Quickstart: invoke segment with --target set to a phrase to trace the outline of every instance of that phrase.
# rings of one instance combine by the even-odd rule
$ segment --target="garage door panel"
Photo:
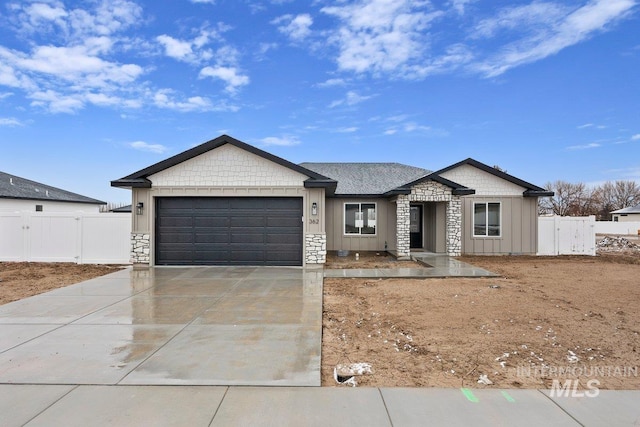
[[[195,243],[197,244],[218,243],[216,244],[230,243],[230,235],[226,232],[222,233],[196,233],[195,238]]]
[[[163,265],[302,265],[302,198],[212,198],[186,197],[184,198],[158,198],[156,206],[156,264]]]
[[[238,216],[230,218],[230,227],[260,227],[262,228],[266,226],[266,222],[264,217],[254,217],[248,215]]]
[[[229,222],[228,216],[204,216],[202,217],[194,217],[194,223],[195,227],[203,227],[207,228],[212,227],[227,227]]]
[[[192,233],[176,233],[168,232],[162,236],[162,240],[160,242],[161,245],[164,240],[166,240],[176,245],[183,244],[191,244],[193,239]]]
[[[275,236],[271,235],[266,236],[266,242],[264,243],[271,244],[275,244],[298,245],[299,236],[296,234],[292,234],[286,235],[283,234]]]
[[[263,233],[258,233],[252,234],[248,233],[240,234],[233,233],[231,236],[231,243],[236,244],[258,244],[262,245],[264,243],[265,237]]]

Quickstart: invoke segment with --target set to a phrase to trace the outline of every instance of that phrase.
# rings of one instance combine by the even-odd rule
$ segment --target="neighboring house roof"
[[[640,204],[637,205],[632,207],[629,207],[610,212],[612,214],[640,214]]]
[[[433,175],[439,175],[447,171],[454,169],[463,165],[470,165],[493,175],[500,178],[525,188],[522,196],[529,197],[552,197],[555,193],[527,182],[501,171],[494,167],[489,166],[471,158],[468,158],[464,160],[447,167],[434,172]]]
[[[336,184],[334,180],[298,165],[264,151],[226,135],[221,136],[160,162],[127,176],[117,180],[111,181],[111,185],[115,187],[142,188],[151,188],[151,183],[148,178],[149,176],[157,173],[227,144],[230,144],[244,150],[309,177],[304,183],[305,187],[310,188],[326,188],[328,194],[332,194]]]
[[[131,213],[132,211],[132,205],[126,205],[121,207],[115,208],[110,210],[110,212],[117,213]]]
[[[299,165],[337,181],[336,195],[359,195],[364,196],[381,195],[403,186],[407,183],[430,174],[428,170],[416,167],[395,163],[316,163],[306,162]]]
[[[67,202],[93,204],[102,205],[107,204],[102,201],[84,196],[64,190],[26,179],[2,172],[0,172],[0,198],[11,199],[38,200],[46,201]]]

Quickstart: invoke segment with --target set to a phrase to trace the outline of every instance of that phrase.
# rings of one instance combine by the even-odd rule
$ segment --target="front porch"
[[[432,181],[425,181],[412,186],[410,194],[398,195],[395,200],[396,206],[396,246],[395,255],[400,259],[409,259],[412,249],[454,256],[462,255],[462,206],[460,196],[452,195],[452,189],[442,184]]]

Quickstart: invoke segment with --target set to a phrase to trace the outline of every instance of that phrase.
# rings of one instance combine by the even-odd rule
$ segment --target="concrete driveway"
[[[128,269],[20,301],[0,306],[0,383],[38,384],[231,385],[319,386],[322,318],[322,269],[262,267],[162,267],[145,270]]]

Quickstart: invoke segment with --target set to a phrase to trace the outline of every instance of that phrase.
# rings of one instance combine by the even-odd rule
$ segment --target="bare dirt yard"
[[[0,262],[0,305],[69,285],[117,271],[123,266],[97,265],[81,265],[70,263],[38,263],[16,262]]]
[[[543,257],[516,256],[508,257],[462,257],[461,260],[500,274],[502,278],[482,279],[429,279],[425,280],[325,279],[324,286],[322,365],[322,382],[324,386],[334,386],[333,370],[336,364],[369,363],[373,373],[356,377],[359,386],[549,388],[555,380],[578,379],[581,389],[593,378],[600,389],[640,389],[640,253],[623,251],[601,254],[595,257],[581,256]],[[480,375],[486,375],[493,384],[488,386],[478,383]]]
[[[385,252],[362,252],[350,251],[349,255],[344,257],[337,256],[336,252],[332,252],[328,253],[325,268],[330,269],[378,269],[401,268],[424,268],[424,265],[413,261],[397,261],[396,258]],[[359,256],[358,261],[355,261],[356,252]]]

